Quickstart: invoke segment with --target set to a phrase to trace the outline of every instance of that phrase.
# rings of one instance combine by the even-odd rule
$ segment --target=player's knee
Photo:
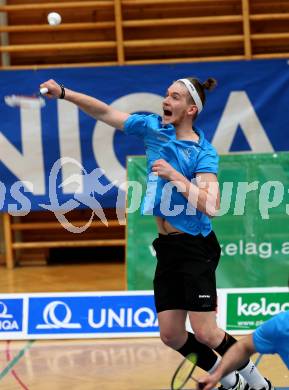
[[[178,347],[179,344],[178,335],[173,332],[165,331],[167,332],[162,332],[160,333],[160,337],[163,343],[168,346],[174,349]]]
[[[197,330],[195,330],[195,338],[201,343],[206,345],[210,347],[214,344],[214,334],[213,334],[210,332],[207,331],[209,330],[205,328],[201,328]]]

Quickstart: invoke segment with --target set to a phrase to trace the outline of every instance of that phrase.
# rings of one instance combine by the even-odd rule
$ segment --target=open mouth
[[[167,116],[172,116],[172,112],[170,110],[164,109],[164,115]]]

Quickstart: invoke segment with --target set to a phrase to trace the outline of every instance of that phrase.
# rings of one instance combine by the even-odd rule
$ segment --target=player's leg
[[[185,357],[191,353],[196,353],[198,358],[197,365],[206,371],[210,370],[217,360],[217,355],[209,348],[203,344],[199,343],[195,338],[193,334],[186,331],[185,324],[187,313],[183,310],[166,310],[158,313],[158,318],[160,330],[160,338],[166,345],[179,352]]]
[[[158,317],[159,323],[161,340],[168,346],[177,351],[185,357],[194,352],[197,356],[197,366],[210,373],[215,369],[220,359],[212,349],[196,340],[195,336],[191,333],[186,331],[185,324],[187,314],[185,310],[166,310],[158,313]],[[236,373],[231,373],[222,379],[221,384],[228,389],[240,390],[244,389],[244,384]]]
[[[223,356],[225,353],[237,340],[233,337],[218,327],[216,321],[216,312],[189,312],[190,323],[195,334],[196,339],[200,342],[205,344]],[[251,388],[269,390],[272,388],[270,382],[263,377],[252,361],[248,360],[246,364],[239,368],[238,371],[244,378]]]
[[[187,314],[185,310],[165,310],[158,313],[158,319],[160,331],[160,337],[162,342],[173,349],[177,350],[186,342],[187,336],[187,332],[185,328],[185,323]]]
[[[160,331],[160,336],[163,342],[168,346],[179,352],[185,357],[191,353],[197,354],[197,365],[204,370],[211,373],[220,359],[214,351],[204,344],[197,341],[194,335],[186,331],[185,324],[187,316],[187,311],[181,308],[186,305],[187,277],[180,273],[157,273],[154,280],[154,294],[155,304],[158,316]],[[245,385],[240,386],[239,379],[233,372],[221,380],[222,385],[228,389],[243,390]],[[176,307],[181,309],[172,309]]]

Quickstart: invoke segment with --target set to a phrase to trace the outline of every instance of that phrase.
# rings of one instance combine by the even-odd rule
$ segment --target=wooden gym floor
[[[0,390],[14,390],[18,389],[35,390],[140,390],[168,390],[171,377],[181,358],[177,353],[164,346],[158,338],[144,339],[124,339],[69,341],[37,341],[32,344],[17,341],[0,343]],[[263,356],[258,366],[261,372],[272,381],[276,387],[289,390],[289,381],[288,372],[278,356]],[[195,383],[191,382],[186,388],[193,388]],[[195,376],[200,376],[200,370]]]
[[[169,389],[170,379],[181,358],[177,353],[164,346],[158,338],[140,338],[136,339],[101,339],[61,341],[4,341],[0,342],[0,390],[15,390],[19,389],[34,390],[152,390],[162,390]],[[47,292],[125,290],[125,267],[123,263],[99,263],[93,264],[34,267],[21,267],[10,270],[0,266],[0,293],[35,292]],[[289,390],[289,376],[288,371],[278,356],[268,356],[262,356],[258,366],[261,372],[272,381],[277,388]],[[187,388],[193,388],[195,383],[191,382]],[[201,374],[197,371],[196,376]]]

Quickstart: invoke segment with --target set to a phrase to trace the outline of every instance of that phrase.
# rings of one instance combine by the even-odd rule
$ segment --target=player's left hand
[[[152,172],[161,177],[168,180],[173,180],[175,173],[177,172],[169,163],[162,159],[159,159],[154,162],[152,166]]]

